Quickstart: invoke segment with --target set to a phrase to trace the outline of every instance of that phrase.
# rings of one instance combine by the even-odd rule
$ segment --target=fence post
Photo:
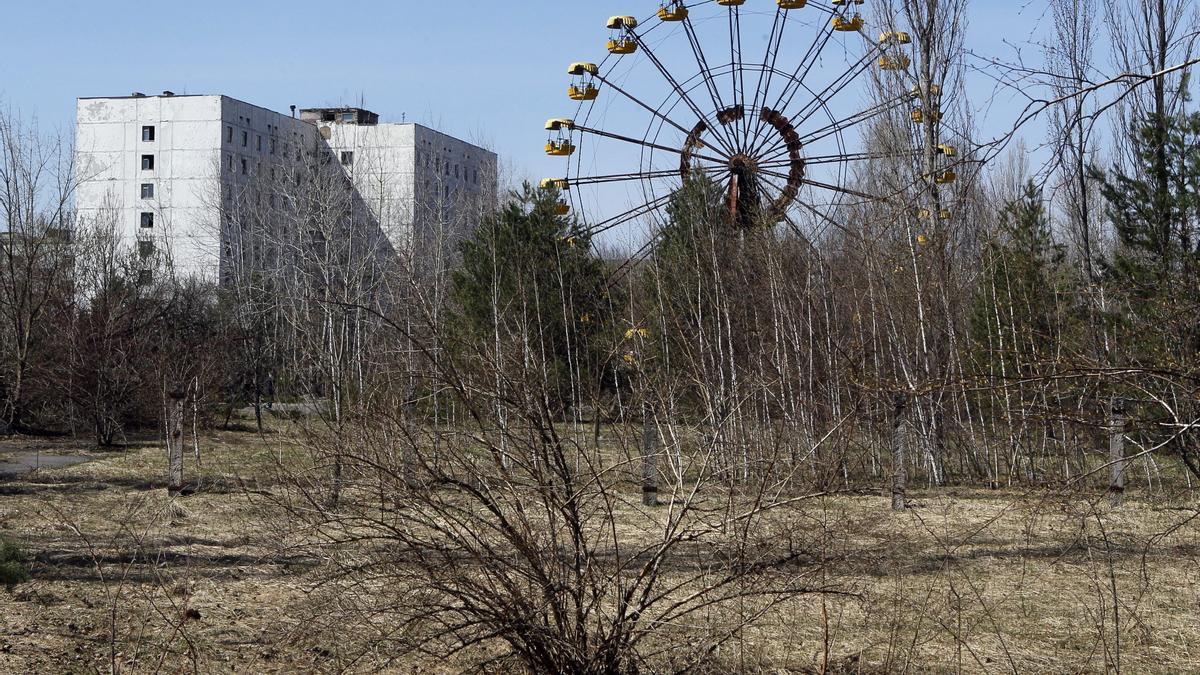
[[[894,398],[894,411],[892,445],[891,508],[895,511],[903,511],[906,507],[906,493],[907,477],[904,436],[904,422],[910,398],[904,393],[897,393]]]
[[[1124,401],[1119,398],[1114,398],[1111,406],[1109,448],[1110,475],[1109,500],[1113,507],[1122,506],[1124,499],[1126,461],[1124,457],[1125,436],[1127,420]]]
[[[643,505],[649,507],[658,506],[658,480],[657,459],[659,443],[659,434],[652,406],[648,401],[643,404],[644,427],[643,432],[643,474],[642,497]]]

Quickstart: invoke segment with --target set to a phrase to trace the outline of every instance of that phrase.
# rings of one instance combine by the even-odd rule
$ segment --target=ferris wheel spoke
[[[869,69],[882,49],[880,45],[875,45],[870,49],[868,49],[860,59],[845,70],[832,82],[819,92],[814,95],[812,100],[802,108],[796,115],[802,123],[817,110],[826,103],[829,97],[839,91]],[[789,106],[792,99],[788,99]]]
[[[920,154],[920,150],[914,149],[906,152],[890,153],[883,153],[869,152],[838,154],[805,157],[803,161],[805,165],[815,165],[859,161],[864,161],[886,159],[899,159],[915,157]],[[791,160],[787,159],[774,159],[759,164],[760,167],[769,168],[780,168],[790,166]]]
[[[868,69],[873,61],[877,48],[867,52],[861,59],[828,85],[820,92],[814,95],[812,101],[804,106],[794,117],[798,120],[796,124],[802,124],[806,121],[818,110],[827,106],[827,99],[831,93],[844,87]],[[756,152],[766,155],[772,154],[782,145],[782,141],[778,139],[765,147],[757,147]],[[794,95],[788,101],[789,105]]]
[[[630,29],[630,33],[634,38],[658,71],[664,77],[674,90],[693,112],[701,122],[706,120],[706,116],[699,108],[676,79],[638,34]],[[729,144],[727,139],[722,139],[722,134],[715,133],[714,136],[730,154],[736,153],[735,144]]]
[[[681,174],[678,169],[638,172],[581,177],[568,177],[567,180],[570,186],[592,185],[637,180],[646,180],[660,178],[677,177]]]
[[[810,179],[806,177],[804,180],[804,184],[831,191],[850,195],[873,201],[884,201],[881,197],[841,186],[834,185]]]
[[[758,82],[755,89],[755,97],[751,110],[756,111],[760,109],[760,104],[765,105],[769,95],[772,80],[778,61],[779,52],[782,45],[783,37],[787,24],[787,10],[777,7],[774,22],[769,36],[761,70],[759,72]],[[762,123],[761,117],[757,123],[760,127]],[[778,37],[775,36],[778,27]]]
[[[674,148],[640,139],[588,127],[575,125],[573,130],[645,147],[681,155],[685,154],[685,150],[678,148]],[[706,155],[691,153],[692,157],[716,163],[723,164],[728,161],[728,157],[714,157]]]
[[[835,220],[827,214],[807,204],[802,203],[802,206],[815,216],[819,220],[824,222],[827,226],[831,226],[844,233],[853,236],[853,233],[848,230],[845,225]],[[812,236],[804,232],[800,226],[792,219],[790,215],[784,214],[785,219],[794,233],[803,238],[811,247],[811,242],[820,238],[824,233],[824,228],[820,231],[814,232]]]
[[[907,101],[905,96],[885,103],[834,122],[800,137],[803,144],[809,144],[823,139],[834,133],[848,129],[856,125],[892,111],[905,105]]]
[[[608,288],[611,288],[621,281],[632,269],[648,258],[653,251],[654,247],[661,238],[661,234],[656,232],[647,242],[610,274],[608,281]]]
[[[598,76],[596,79],[606,86],[611,88],[626,98],[673,127],[685,135],[691,132],[690,131],[670,118],[660,111],[647,104],[604,77]]]
[[[634,208],[595,224],[584,228],[589,236],[594,236],[637,218],[647,215],[667,205],[674,194],[667,194],[649,201]]]
[[[742,60],[742,49],[740,25],[740,6],[734,5],[727,11],[730,36],[731,72],[733,87],[732,94],[735,106],[740,105],[745,113],[745,107],[744,74]],[[739,152],[745,151],[746,133],[744,123],[747,116],[743,113],[740,120],[734,119],[735,137],[741,136],[737,148]]]
[[[796,93],[790,93],[794,87],[799,92],[808,73],[820,54],[833,36],[832,24],[827,22],[817,34],[797,66],[772,107],[777,110],[785,110]]]
[[[726,106],[716,83],[716,79],[704,53],[700,40],[697,36],[689,14],[689,16],[684,18],[684,27],[690,47],[697,62],[700,72],[713,103],[717,110],[725,110]]]
[[[800,137],[800,142],[805,145],[809,145],[851,128],[857,125],[875,118],[905,105],[907,97],[900,97],[892,101],[886,102],[869,109],[850,116],[844,119],[835,121],[821,128]],[[785,155],[788,149],[780,143],[776,142],[762,152],[766,163],[769,163]],[[812,163],[812,157],[805,160]]]

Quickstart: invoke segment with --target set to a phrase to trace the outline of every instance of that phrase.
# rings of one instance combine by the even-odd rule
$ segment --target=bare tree
[[[47,327],[42,320],[54,301],[69,295],[70,245],[73,216],[70,209],[76,184],[70,145],[62,138],[43,135],[36,126],[27,126],[11,112],[0,112],[0,216],[4,222],[0,238],[0,349],[3,362],[0,377],[0,432],[29,423],[30,374],[37,364],[38,351],[47,341]]]

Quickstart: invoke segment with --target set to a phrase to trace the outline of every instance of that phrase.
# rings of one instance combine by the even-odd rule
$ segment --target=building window
[[[233,142],[233,129],[231,125],[227,125],[225,128],[226,133],[225,134],[225,140],[228,144]]]
[[[140,187],[141,199],[150,199],[154,198],[154,183],[143,183]]]
[[[344,112],[342,115],[342,121],[346,123],[351,123],[355,122],[355,112]]]
[[[228,157],[228,170],[232,172],[235,170],[235,157],[231,153]]]
[[[142,142],[151,142],[155,140],[155,126],[143,126],[141,130],[142,138]]]
[[[244,175],[248,175],[248,163],[246,159],[242,157],[241,162],[241,173]]]
[[[350,151],[343,151],[340,155],[341,164],[345,166],[349,166],[353,164],[354,160],[354,152]]]
[[[262,137],[263,136],[259,135],[256,138],[256,150],[261,153],[263,149]]]
[[[242,147],[248,147],[248,139],[249,137],[248,132],[243,130],[242,133]]]
[[[270,138],[270,154],[276,154],[277,142],[275,138]]]
[[[142,240],[138,242],[138,247],[139,255],[143,258],[149,257],[154,252],[154,244],[152,241]]]
[[[140,217],[140,226],[143,228],[152,228],[154,225],[154,214],[151,212],[141,212]]]
[[[150,154],[146,154],[141,156],[141,168],[146,171],[153,170],[155,166],[155,160],[154,155]]]

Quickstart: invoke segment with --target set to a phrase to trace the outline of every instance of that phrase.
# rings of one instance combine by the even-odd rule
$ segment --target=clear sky
[[[604,56],[605,18],[620,13],[649,16],[659,4],[654,0],[550,0],[416,2],[412,0],[343,3],[308,0],[164,0],[157,2],[126,0],[0,0],[7,29],[1,49],[0,103],[25,117],[36,116],[43,127],[71,129],[76,96],[124,95],[133,92],[221,93],[283,112],[293,103],[300,107],[362,103],[388,121],[417,121],[497,150],[518,179],[562,175],[562,164],[541,153],[546,118],[572,115],[574,105],[565,98],[566,64],[578,60],[600,61]],[[971,10],[968,45],[981,54],[1012,55],[1003,42],[1025,43],[1042,19],[1043,4],[1018,5],[1002,0],[975,0]],[[980,82],[972,97],[982,108],[992,91]],[[774,1],[749,0],[756,12],[774,13]],[[1003,117],[1014,105],[1002,99],[990,118]]]

